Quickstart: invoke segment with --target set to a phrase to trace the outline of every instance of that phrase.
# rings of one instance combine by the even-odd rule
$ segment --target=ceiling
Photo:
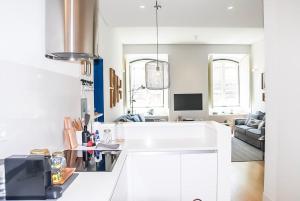
[[[177,43],[216,44],[250,44],[263,37],[263,0],[158,0],[162,7],[159,12],[160,42],[167,44]],[[154,8],[155,0],[101,0],[101,9],[102,17],[109,26],[117,28],[123,43],[130,44],[151,44],[155,42],[155,31],[153,28],[155,25],[155,10]]]
[[[159,30],[159,43],[162,44],[242,44],[247,45],[255,43],[259,41],[263,40],[264,33],[263,29],[259,28],[209,28],[171,27],[161,27]],[[126,28],[116,28],[118,34],[120,39],[123,44],[156,44],[156,39],[155,28],[144,27],[130,28]]]

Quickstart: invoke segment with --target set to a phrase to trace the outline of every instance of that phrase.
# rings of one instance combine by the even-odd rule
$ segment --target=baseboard
[[[263,194],[263,201],[274,201],[272,200],[264,193]]]

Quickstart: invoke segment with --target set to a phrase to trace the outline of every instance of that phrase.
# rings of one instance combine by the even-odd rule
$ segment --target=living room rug
[[[261,150],[254,147],[234,137],[232,137],[232,162],[239,162],[258,161],[262,161],[263,159],[263,153]]]

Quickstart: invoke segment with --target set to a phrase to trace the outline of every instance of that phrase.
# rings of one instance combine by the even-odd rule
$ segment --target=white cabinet
[[[217,201],[217,153],[196,153],[194,154],[181,154],[181,170],[182,196],[181,201],[192,201],[196,200],[199,201]]]
[[[127,170],[127,166],[126,161],[121,172],[116,186],[112,197],[111,200],[112,201],[128,201],[128,187]]]
[[[180,201],[180,155],[176,153],[135,153],[137,154],[132,154],[128,157],[129,167],[129,200],[132,201]]]
[[[129,172],[128,176],[129,186],[129,201],[217,201],[217,175],[218,170],[217,165],[217,152],[201,151],[192,152],[188,151],[179,153],[180,152],[138,153],[131,153],[128,157],[128,168]]]

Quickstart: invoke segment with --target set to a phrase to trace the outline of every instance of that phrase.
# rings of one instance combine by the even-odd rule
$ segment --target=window
[[[219,54],[215,54],[213,55],[209,55],[210,65],[210,86],[209,113],[210,115],[239,114],[245,114],[249,113],[250,109],[250,62],[249,55],[243,54],[232,54],[234,55],[226,54],[223,55]]]
[[[169,116],[169,110],[168,106],[169,98],[168,99],[169,89],[155,90],[150,90],[145,88],[146,84],[145,69],[145,64],[153,59],[155,59],[155,55],[127,55],[127,61],[128,65],[127,70],[128,74],[127,79],[128,79],[127,86],[127,102],[127,106],[128,110],[134,113],[143,114],[146,116],[152,115],[157,116]],[[164,61],[167,61],[167,56],[164,56]],[[144,59],[148,57],[150,59]]]
[[[231,60],[219,59],[221,60],[214,60],[212,63],[212,78],[213,98],[212,96],[213,103],[213,107],[239,107],[240,105],[240,96],[239,67],[239,63],[235,61]]]

